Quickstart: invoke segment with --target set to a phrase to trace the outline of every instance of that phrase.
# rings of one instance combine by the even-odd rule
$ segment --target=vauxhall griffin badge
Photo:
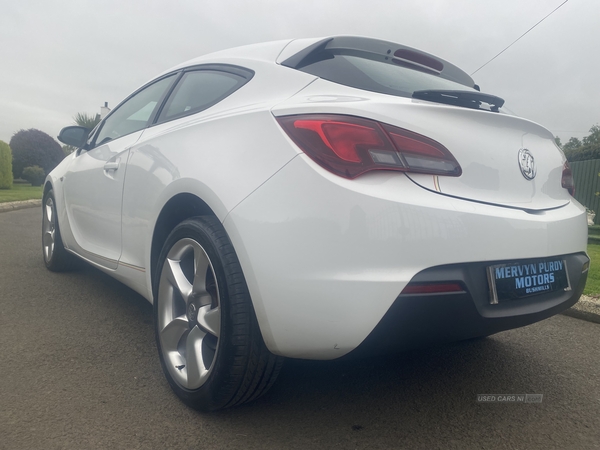
[[[532,180],[536,175],[536,170],[534,158],[530,151],[526,149],[520,149],[518,153],[518,159],[521,172],[524,177],[528,180]]]

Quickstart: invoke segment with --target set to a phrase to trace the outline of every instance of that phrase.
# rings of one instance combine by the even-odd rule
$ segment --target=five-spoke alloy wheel
[[[56,230],[56,222],[54,201],[53,196],[47,196],[44,203],[43,210],[43,234],[42,239],[44,258],[45,261],[50,261],[54,253]]]
[[[276,379],[283,359],[270,353],[264,344],[241,267],[231,243],[220,222],[213,216],[199,216],[184,221],[175,227],[167,238],[158,261],[154,278],[154,307],[156,340],[163,370],[174,392],[187,404],[200,410],[215,410],[240,404],[254,399],[266,392]]]
[[[218,289],[215,282],[215,275],[213,266],[203,247],[195,240],[190,238],[183,238],[175,243],[170,249],[162,268],[158,293],[158,313],[157,317],[160,342],[168,370],[175,381],[185,389],[197,389],[205,383],[211,372],[217,355],[221,321],[221,312]]]
[[[53,190],[51,189],[44,194],[42,208],[42,251],[45,264],[49,270],[57,272],[67,271],[73,268],[75,264],[75,257],[65,250],[61,237],[58,223],[57,212]]]

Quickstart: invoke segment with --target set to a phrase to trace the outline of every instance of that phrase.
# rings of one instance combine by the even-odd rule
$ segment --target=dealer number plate
[[[542,260],[509,263],[491,266],[487,268],[488,281],[490,286],[490,303],[495,304],[508,300],[513,300],[549,292],[562,290],[567,291],[571,290],[565,260],[549,258]]]

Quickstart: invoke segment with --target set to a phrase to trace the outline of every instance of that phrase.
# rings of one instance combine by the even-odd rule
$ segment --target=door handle
[[[119,168],[120,160],[120,158],[117,158],[117,159],[109,161],[104,165],[104,169],[105,171],[116,170]]]

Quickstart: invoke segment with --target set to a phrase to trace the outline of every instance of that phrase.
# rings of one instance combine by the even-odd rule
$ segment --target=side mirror
[[[59,141],[65,144],[73,146],[77,148],[82,148],[85,144],[88,138],[90,131],[89,129],[84,127],[78,126],[69,126],[62,129],[57,137]]]

